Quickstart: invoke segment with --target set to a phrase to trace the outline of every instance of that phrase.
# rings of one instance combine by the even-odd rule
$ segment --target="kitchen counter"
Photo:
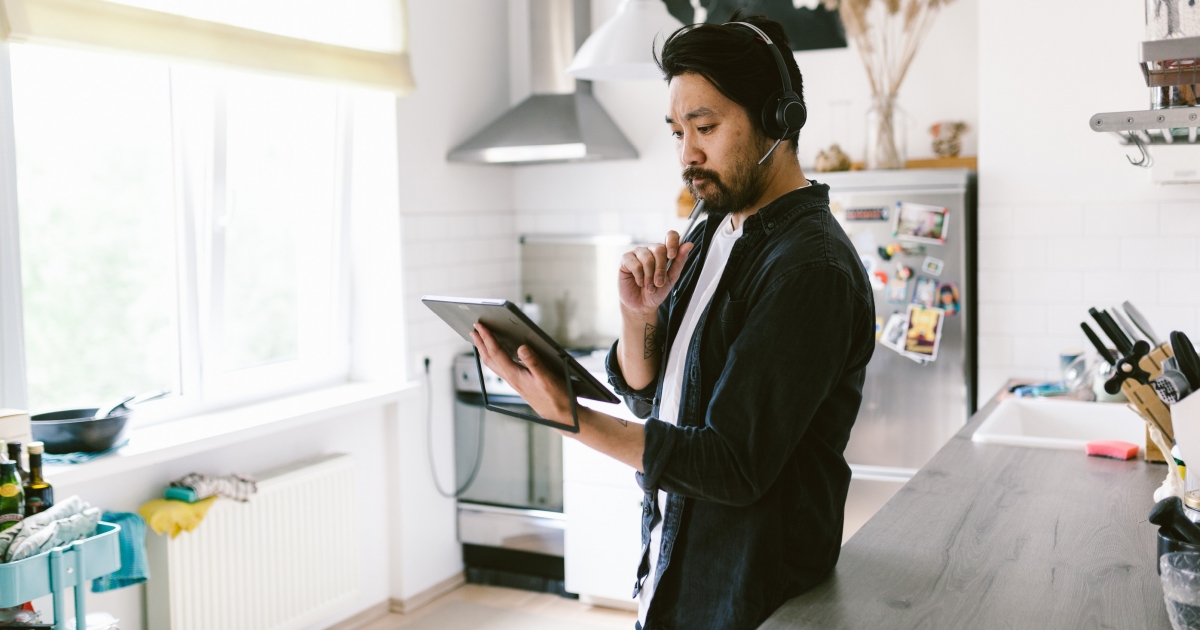
[[[1146,521],[1154,492],[1167,473],[1163,465],[1088,457],[1078,452],[976,444],[970,440],[975,429],[999,403],[994,398],[923,467],[891,500],[844,545],[834,575],[814,589],[784,604],[759,630],[813,629],[1004,628],[1170,628],[1156,571],[1155,527]]]

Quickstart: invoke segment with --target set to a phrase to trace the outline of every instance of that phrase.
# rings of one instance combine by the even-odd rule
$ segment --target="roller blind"
[[[8,41],[89,47],[200,61],[272,73],[361,85],[405,94],[414,88],[407,50],[405,0],[0,0],[0,32]]]

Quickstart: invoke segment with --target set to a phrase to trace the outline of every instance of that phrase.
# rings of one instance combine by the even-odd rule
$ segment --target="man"
[[[635,468],[646,495],[643,514],[643,556],[634,593],[639,597],[639,629],[755,628],[782,603],[826,578],[838,559],[850,471],[842,455],[860,404],[865,370],[874,348],[874,308],[869,282],[855,250],[828,210],[828,187],[806,180],[798,164],[794,133],[774,153],[761,116],[765,102],[781,89],[782,75],[769,47],[752,28],[728,24],[685,27],[665,41],[660,65],[670,86],[667,122],[677,142],[684,178],[694,196],[704,200],[708,218],[682,242],[674,231],[662,243],[625,254],[618,274],[624,330],[608,356],[609,381],[645,424],[629,423],[580,407],[580,433],[570,436]],[[517,389],[538,414],[570,424],[570,406],[558,370],[522,346],[514,363],[479,325],[473,337],[484,362]],[[777,22],[735,14],[734,21],[749,21],[787,53],[789,42]],[[782,55],[798,95],[802,79],[792,54]]]

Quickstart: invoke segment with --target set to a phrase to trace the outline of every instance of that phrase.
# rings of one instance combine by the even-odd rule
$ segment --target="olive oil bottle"
[[[23,485],[28,481],[28,471],[23,467],[22,448],[22,443],[18,442],[9,442],[7,445],[8,459],[16,464],[16,468]]]
[[[35,441],[30,443],[27,448],[29,460],[29,478],[23,489],[25,501],[25,516],[31,516],[52,507],[54,503],[53,486],[44,480],[43,473],[42,456],[44,452],[44,446],[42,442]]]
[[[17,471],[15,463],[10,461],[0,462],[0,532],[18,524],[24,518],[25,504],[23,489]]]

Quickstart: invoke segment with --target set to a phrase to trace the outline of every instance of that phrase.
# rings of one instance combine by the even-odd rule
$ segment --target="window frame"
[[[356,359],[351,345],[353,266],[351,241],[353,184],[354,91],[335,85],[337,101],[335,155],[336,175],[332,243],[333,254],[331,324],[322,355],[307,355],[301,338],[301,358],[225,372],[216,368],[216,341],[211,330],[215,319],[221,315],[220,302],[207,297],[224,293],[221,256],[212,256],[212,245],[222,221],[217,178],[224,178],[224,160],[219,149],[225,141],[224,96],[216,100],[211,145],[199,153],[208,157],[207,163],[192,164],[197,149],[185,139],[186,120],[180,114],[175,68],[182,64],[170,63],[172,74],[171,90],[173,201],[171,209],[175,225],[177,318],[179,351],[178,391],[173,395],[141,406],[134,426],[146,426],[219,409],[260,402],[306,390],[350,382]],[[17,194],[14,116],[9,43],[0,42],[0,408],[29,409],[23,326],[23,304]]]

